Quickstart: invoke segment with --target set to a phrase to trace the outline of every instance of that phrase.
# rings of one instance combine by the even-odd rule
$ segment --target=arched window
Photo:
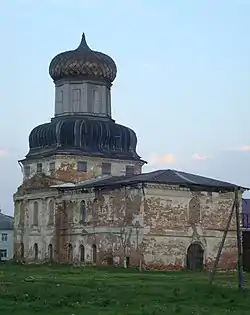
[[[86,202],[83,200],[82,200],[80,205],[81,217],[82,223],[85,223],[86,219]]]
[[[96,219],[98,214],[98,208],[99,206],[97,198],[96,197],[93,201],[92,211],[92,215],[94,219]]]
[[[53,248],[52,244],[49,244],[48,249],[48,256],[49,260],[52,260],[53,258]]]
[[[24,245],[22,242],[20,245],[20,258],[24,258]]]
[[[111,220],[113,219],[115,206],[114,201],[114,197],[111,196],[109,199],[108,210],[108,219]]]
[[[49,202],[48,211],[49,209],[48,220],[48,225],[50,226],[54,224],[54,200],[50,200]]]
[[[73,216],[74,208],[74,203],[72,201],[68,201],[66,214],[67,220],[68,223],[71,224],[73,223],[74,215]]]
[[[69,244],[68,247],[68,262],[72,262],[73,258],[73,249],[72,244]]]
[[[34,259],[37,260],[38,258],[38,245],[36,242],[34,245]]]
[[[93,263],[96,263],[97,259],[97,248],[95,244],[93,244],[92,249],[92,257]]]
[[[38,202],[35,201],[33,207],[33,224],[34,226],[38,226]]]
[[[75,138],[75,121],[73,120],[66,120],[62,123],[61,127],[60,136],[60,142],[63,147],[72,146],[74,146]]]
[[[80,261],[83,262],[84,262],[85,258],[85,250],[83,245],[81,243],[80,248]]]
[[[25,208],[24,204],[21,203],[19,207],[19,226],[23,226],[24,224],[25,212]]]
[[[189,203],[189,223],[194,224],[195,224],[199,223],[200,219],[200,202],[199,198],[192,198]]]

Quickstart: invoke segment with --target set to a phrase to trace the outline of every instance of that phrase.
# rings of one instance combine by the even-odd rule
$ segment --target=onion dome
[[[26,157],[33,157],[44,156],[54,154],[74,154],[104,157],[109,158],[129,160],[140,160],[140,156],[136,153],[137,139],[135,132],[129,128],[115,123],[113,120],[98,120],[88,117],[68,117],[61,118],[53,118],[50,123],[45,123],[34,128],[31,132],[29,138],[29,142],[30,150]]]
[[[81,42],[77,49],[61,53],[54,57],[51,62],[49,68],[49,73],[52,79],[56,81],[63,79],[78,79],[89,78],[89,79],[106,81],[111,84],[115,80],[117,72],[117,68],[115,63],[112,58],[103,53],[95,51],[90,49],[86,41],[85,36],[83,33]]]

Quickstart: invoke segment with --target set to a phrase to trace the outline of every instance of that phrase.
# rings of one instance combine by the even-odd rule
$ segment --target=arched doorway
[[[96,263],[97,259],[97,249],[96,244],[93,244],[92,249],[92,257],[93,263]]]
[[[84,247],[81,243],[80,248],[80,262],[84,262],[85,258],[85,252]]]
[[[73,260],[73,249],[72,244],[68,244],[68,261],[70,264]]]
[[[22,242],[20,245],[20,258],[23,259],[24,257],[24,245]]]
[[[193,271],[200,271],[203,269],[203,265],[204,251],[200,243],[194,243],[190,245],[187,251],[187,269]]]
[[[48,257],[51,262],[53,259],[53,248],[52,244],[49,244],[48,249]]]
[[[36,242],[34,245],[34,260],[37,260],[38,258],[38,245]]]

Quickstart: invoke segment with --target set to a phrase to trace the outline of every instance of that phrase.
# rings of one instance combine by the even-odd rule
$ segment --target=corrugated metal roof
[[[168,169],[166,170],[159,170],[147,173],[137,175],[125,176],[112,176],[107,178],[103,178],[97,179],[93,182],[89,181],[90,182],[85,181],[76,186],[79,188],[81,187],[86,188],[94,187],[99,188],[107,186],[127,185],[143,183],[153,183],[182,186],[191,188],[195,189],[214,191],[232,191],[237,188],[249,189],[231,183],[215,179],[204,177],[202,176],[175,170]]]
[[[78,186],[86,185],[90,184],[90,185],[100,181],[103,180],[109,180],[109,179],[114,177],[110,175],[109,175],[102,175],[104,176],[100,176],[96,178],[93,178],[81,181],[75,184],[76,188]]]
[[[14,227],[14,218],[10,216],[6,215],[2,213],[0,213],[0,230],[12,230]]]

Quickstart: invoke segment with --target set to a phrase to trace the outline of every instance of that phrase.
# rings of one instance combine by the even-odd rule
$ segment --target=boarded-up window
[[[55,162],[50,162],[49,167],[49,169],[51,172],[55,171]]]
[[[37,173],[41,173],[43,168],[43,167],[42,163],[37,163]]]
[[[38,245],[36,242],[34,245],[34,259],[37,260],[38,258]]]
[[[83,172],[87,172],[87,162],[85,161],[78,161],[77,164],[77,171]]]
[[[126,166],[126,175],[134,175],[135,171],[134,166]]]
[[[200,200],[197,198],[192,198],[189,203],[189,223],[192,224],[199,223],[200,221]]]
[[[24,166],[24,175],[27,177],[29,177],[31,173],[31,167],[29,165],[25,165],[27,166]]]
[[[54,224],[54,201],[52,200],[50,200],[48,210],[49,210],[48,217],[48,225],[50,226]]]
[[[83,262],[84,262],[85,258],[85,250],[83,245],[81,243],[80,248],[80,261]]]
[[[111,163],[107,163],[103,162],[102,165],[102,175],[111,175]]]
[[[34,226],[38,226],[38,210],[39,212],[38,206],[38,202],[34,202],[33,207],[33,224]]]

